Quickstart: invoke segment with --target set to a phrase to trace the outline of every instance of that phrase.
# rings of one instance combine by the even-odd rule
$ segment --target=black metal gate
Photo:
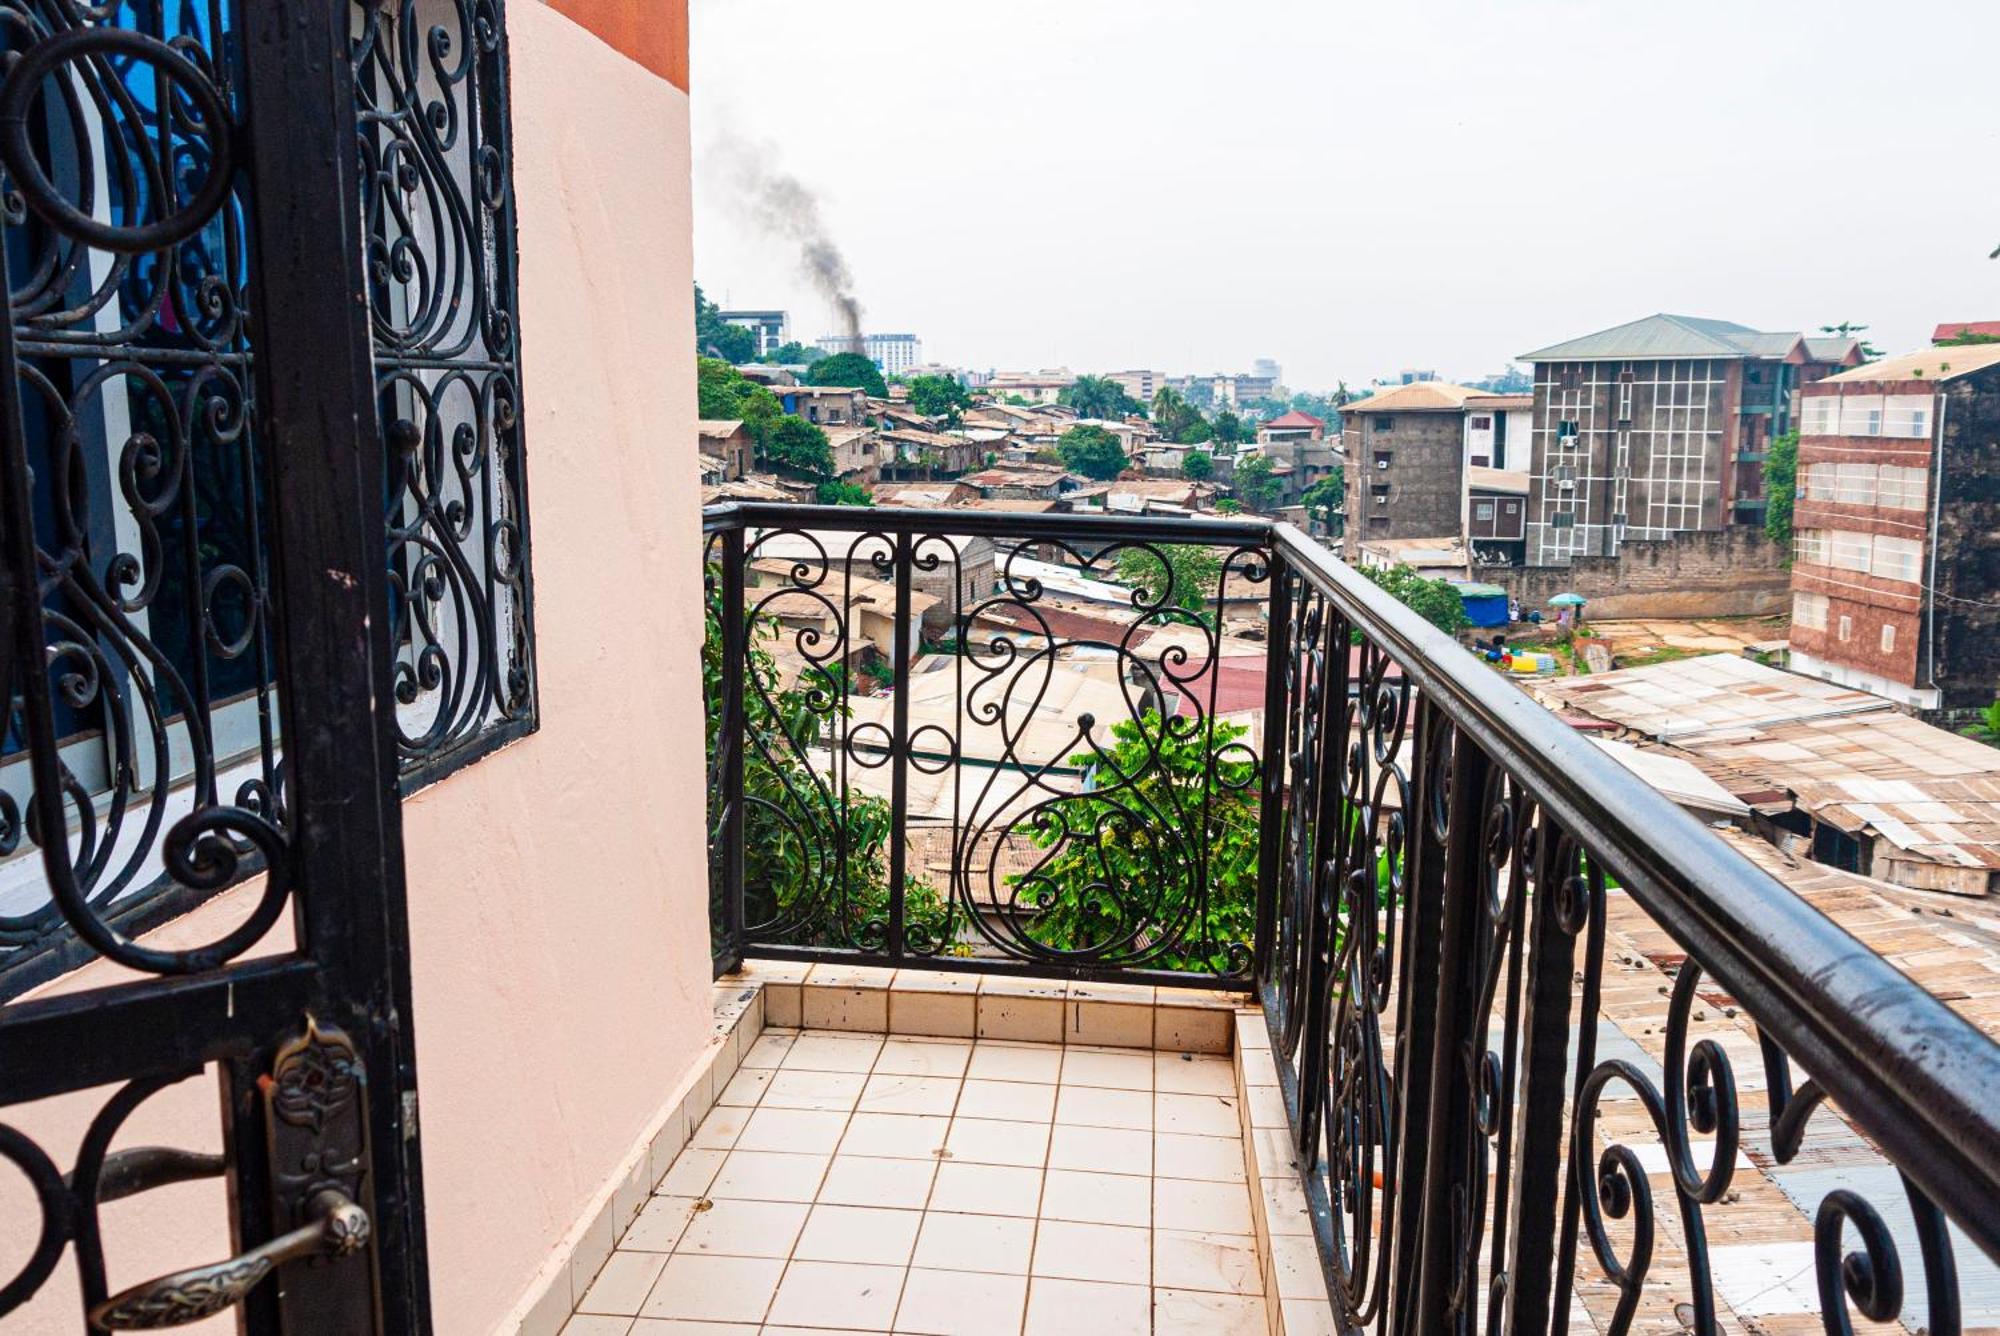
[[[395,725],[384,475],[358,167],[350,8],[343,0],[0,0],[0,193],[10,314],[0,332],[0,700],[8,701],[0,800],[0,932],[65,928],[79,956],[115,963],[92,988],[0,1005],[0,1173],[26,1176],[41,1214],[19,1273],[0,1277],[0,1318],[31,1300],[64,1265],[74,1266],[88,1330],[171,1326],[239,1304],[250,1332],[400,1333],[428,1331]],[[235,1256],[110,1293],[102,1204],[169,1183],[224,1176]],[[220,1086],[221,1154],[119,1144],[121,1125],[167,1085],[212,1073]],[[118,911],[136,885],[183,905],[236,881],[234,925],[192,948],[149,947]],[[75,1154],[32,1138],[39,1101],[88,1091],[98,1111]]]

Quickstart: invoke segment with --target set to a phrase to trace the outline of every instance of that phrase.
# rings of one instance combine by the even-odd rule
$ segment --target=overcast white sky
[[[758,233],[727,207],[711,147],[725,133],[766,146],[770,160],[811,187],[854,271],[868,329],[917,332],[930,359],[977,368],[1248,370],[1253,357],[1276,357],[1293,388],[1320,389],[1417,366],[1472,379],[1525,350],[1657,311],[1722,318],[1774,330],[1860,320],[1887,352],[1922,345],[1937,320],[1999,318],[2000,118],[2000,0],[1673,0],[984,0],[692,0],[697,276],[711,296],[745,306],[786,306],[805,340],[833,329],[829,308],[798,275],[794,248]]]

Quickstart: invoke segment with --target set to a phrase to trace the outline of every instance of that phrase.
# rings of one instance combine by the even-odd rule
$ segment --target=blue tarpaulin
[[[1466,615],[1472,626],[1481,628],[1504,627],[1509,623],[1509,599],[1505,588],[1488,584],[1464,583],[1453,586],[1459,594]]]

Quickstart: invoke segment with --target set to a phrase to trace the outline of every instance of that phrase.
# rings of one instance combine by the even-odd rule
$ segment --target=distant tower
[[[1276,360],[1269,358],[1256,358],[1253,363],[1252,369],[1255,376],[1269,379],[1275,384],[1282,384],[1283,380],[1281,366]]]

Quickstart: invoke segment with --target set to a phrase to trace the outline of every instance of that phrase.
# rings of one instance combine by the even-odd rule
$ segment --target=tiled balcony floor
[[[767,1029],[578,1306],[567,1336],[721,1336],[826,1329],[975,1336],[1144,1333],[1257,1336],[1267,1329],[1230,1058],[1165,1052]]]

